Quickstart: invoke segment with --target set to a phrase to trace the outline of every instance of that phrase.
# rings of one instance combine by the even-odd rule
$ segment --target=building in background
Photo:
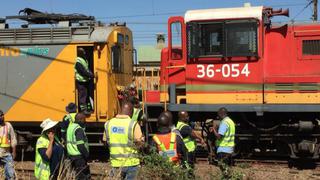
[[[154,45],[141,45],[136,47],[137,55],[137,64],[135,64],[134,72],[135,76],[135,83],[137,88],[139,92],[140,99],[142,99],[150,101],[159,102],[160,98],[161,97],[155,97],[152,93],[153,89],[154,91],[159,90],[159,83],[161,54],[161,50],[166,46],[165,43],[165,35],[162,33],[158,33],[160,34],[156,34],[155,43]],[[148,90],[147,94],[142,90]]]

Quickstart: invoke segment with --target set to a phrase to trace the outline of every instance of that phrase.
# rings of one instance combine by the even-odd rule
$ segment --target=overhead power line
[[[296,14],[292,19],[293,22],[297,16],[298,17],[301,13],[303,13],[305,10],[306,9],[314,2],[312,1],[310,1],[307,5]]]
[[[122,16],[112,16],[100,17],[95,18],[97,19],[111,19],[126,18],[144,17],[153,16],[157,16],[172,15],[184,14],[186,12],[182,11],[184,12],[180,11],[182,12],[175,12],[159,13],[143,14],[126,15]]]
[[[303,6],[306,4],[304,3],[298,3],[294,4],[281,4],[269,5],[267,6],[274,7],[290,7],[299,6]]]

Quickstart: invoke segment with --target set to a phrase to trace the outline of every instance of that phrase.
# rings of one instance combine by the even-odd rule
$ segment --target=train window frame
[[[128,45],[129,43],[130,38],[129,37],[128,35],[125,35],[125,44]]]
[[[117,33],[117,43],[123,45],[125,40],[125,38],[124,34],[120,33]]]
[[[119,73],[121,73],[123,68],[122,69],[121,55],[122,57],[121,52],[121,46],[117,45],[113,45],[115,46],[112,46],[111,51],[111,64],[112,72]],[[114,53],[119,53],[117,54]]]
[[[209,58],[236,57],[257,57],[259,52],[257,47],[259,46],[258,41],[259,37],[258,36],[259,21],[255,19],[246,19],[242,20],[236,20],[202,21],[204,22],[199,21],[191,22],[187,23],[187,50],[188,58]],[[251,41],[255,46],[255,53],[230,53],[228,49],[228,36],[227,32],[231,25],[240,24],[244,25],[245,23],[253,25],[253,31],[255,34],[255,38]],[[204,31],[200,28],[207,26],[213,26],[215,25],[219,25],[222,32],[218,33],[218,36],[223,36],[220,39],[220,49],[221,49],[220,53],[214,54],[210,54],[206,52],[207,54],[201,52],[199,48],[200,44],[198,43],[205,44],[200,39],[208,40],[208,38],[203,38]],[[250,31],[243,31],[246,32],[252,32]],[[209,41],[213,41],[210,38]],[[211,31],[212,33],[216,31]],[[210,42],[206,44],[208,44],[212,42]],[[210,34],[210,30],[209,33]]]
[[[182,32],[183,24],[179,21],[175,21],[170,24],[171,36],[170,42],[169,42],[171,45],[171,55],[170,53],[171,60],[183,60],[183,49],[182,51],[183,43],[183,36]],[[176,31],[181,30],[178,32],[178,36],[174,36],[173,31],[173,25],[175,25],[176,24],[180,24],[177,26],[181,27]],[[178,38],[180,39],[176,42],[173,40],[177,40]],[[180,32],[180,36],[179,34]]]

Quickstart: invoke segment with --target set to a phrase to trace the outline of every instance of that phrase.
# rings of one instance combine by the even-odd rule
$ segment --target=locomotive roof
[[[255,18],[261,20],[262,18],[263,6],[258,6],[256,7],[249,7],[229,8],[210,9],[198,10],[191,10],[186,12],[185,17],[185,22],[195,21],[200,20],[206,20],[221,19],[225,19],[246,18]]]
[[[62,43],[88,42],[91,43],[96,42],[101,43],[106,42],[111,32],[120,27],[126,27],[124,26],[115,26],[109,25],[111,26],[87,26],[65,27],[38,28],[32,28],[0,29],[0,45],[21,44],[41,44]]]

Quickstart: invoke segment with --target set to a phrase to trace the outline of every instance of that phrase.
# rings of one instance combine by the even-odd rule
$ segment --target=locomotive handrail
[[[169,66],[165,68],[167,69],[180,68],[186,68],[186,66],[184,65],[179,65],[175,66]]]

